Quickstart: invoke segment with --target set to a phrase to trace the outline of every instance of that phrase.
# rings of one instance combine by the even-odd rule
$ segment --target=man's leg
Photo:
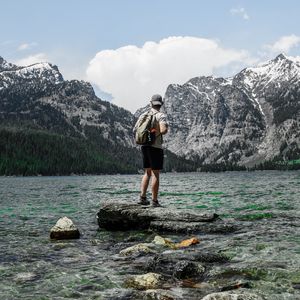
[[[152,200],[156,202],[158,201],[158,197],[159,183],[159,178],[160,170],[152,170],[152,179],[151,183],[152,187]]]
[[[146,167],[145,172],[142,178],[141,185],[141,197],[146,197],[146,193],[148,188],[151,175],[151,168],[147,168]]]

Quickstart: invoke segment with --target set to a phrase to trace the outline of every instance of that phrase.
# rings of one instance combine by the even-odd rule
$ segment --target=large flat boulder
[[[101,206],[101,207],[97,215],[99,227],[109,230],[124,230],[147,229],[151,229],[156,231],[167,232],[190,233],[190,232],[215,233],[219,232],[224,233],[231,232],[235,230],[234,226],[226,224],[214,213],[205,213],[196,211],[164,207],[154,208],[150,206],[143,206],[136,204],[132,204],[116,202],[110,202]]]

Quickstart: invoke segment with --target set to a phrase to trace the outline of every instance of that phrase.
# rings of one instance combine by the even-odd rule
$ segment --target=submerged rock
[[[197,263],[202,265],[221,264],[225,263],[231,260],[226,256],[224,254],[205,250],[197,249],[197,251],[187,251],[177,250],[164,252],[160,254],[156,255],[148,260],[146,267],[150,271],[161,272],[161,273],[165,272],[170,268],[174,271],[174,266],[177,262],[182,261],[189,261]]]
[[[232,283],[221,288],[220,290],[221,292],[233,290],[241,288],[250,288],[252,287],[251,283],[247,282],[238,282],[236,283]]]
[[[143,295],[142,294],[143,292],[132,289],[120,288],[113,288],[111,289],[105,290],[104,293],[103,298],[99,298],[99,299],[112,300],[126,300],[139,299],[143,299]]]
[[[175,249],[186,248],[190,246],[198,244],[200,241],[198,238],[194,237],[187,239],[180,241],[182,242],[176,243],[175,243],[169,239],[165,238],[162,237],[157,235],[152,242],[153,244],[161,246],[166,246],[172,249]]]
[[[53,239],[77,239],[80,237],[80,233],[78,229],[75,226],[71,219],[67,218],[68,217],[63,217],[58,220],[55,226],[51,228],[50,234],[50,238]]]
[[[175,245],[173,241],[172,243],[172,240],[166,238],[160,237],[162,236],[157,235],[152,242],[154,244],[162,246],[167,246],[171,248],[175,248]]]
[[[145,291],[145,295],[143,299],[148,300],[178,300],[179,298],[171,292],[167,290],[159,289],[150,289]]]
[[[149,273],[145,274],[132,276],[127,279],[124,286],[128,287],[142,290],[147,289],[156,289],[160,286],[161,286],[163,278],[162,275],[155,273]]]
[[[117,202],[110,202],[101,207],[97,215],[99,227],[109,230],[121,230],[144,229],[152,229],[158,231],[165,231],[182,233],[197,232],[209,233],[218,232],[225,233],[234,231],[236,228],[229,226],[219,220],[219,222],[214,222],[218,219],[218,215],[214,213],[205,213],[188,210],[169,208],[164,208],[158,209],[150,207]]]
[[[255,294],[244,292],[239,293],[237,292],[221,292],[217,293],[213,293],[205,296],[202,300],[263,300],[263,298]]]
[[[184,279],[193,277],[197,277],[202,276],[205,272],[205,267],[198,263],[190,261],[180,261],[176,263],[174,267],[173,276],[179,279]]]
[[[23,282],[32,281],[36,280],[38,276],[37,275],[37,274],[30,272],[21,272],[16,275],[14,279],[19,282]]]
[[[144,254],[150,254],[148,253],[155,254],[156,252],[156,251],[150,248],[151,244],[141,243],[136,245],[135,245],[122,250],[121,250],[119,254],[123,256],[137,255]]]
[[[194,232],[206,234],[208,233],[211,234],[226,234],[234,232],[238,229],[236,225],[212,218],[210,221],[189,221],[181,220],[183,221],[163,220],[164,221],[158,220],[153,220],[150,224],[149,229],[156,231],[169,232],[184,233],[196,233]]]
[[[195,278],[203,278],[205,271],[205,267],[198,262],[192,261],[184,258],[180,259],[174,258],[163,255],[158,255],[149,259],[146,263],[145,268],[146,270],[163,274],[168,277],[171,276],[178,279]]]

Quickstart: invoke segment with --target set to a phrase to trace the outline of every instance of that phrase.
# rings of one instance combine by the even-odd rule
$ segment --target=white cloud
[[[45,53],[36,53],[38,54],[31,55],[14,61],[15,64],[21,66],[26,66],[31,65],[37,63],[50,61]]]
[[[266,45],[263,47],[268,51],[272,53],[270,54],[279,53],[283,53],[281,52],[287,53],[293,48],[299,45],[300,43],[300,36],[297,36],[293,34],[292,35],[286,36],[284,36],[278,39],[275,43]]]
[[[18,51],[22,51],[31,49],[36,46],[37,46],[37,43],[34,42],[30,43],[24,43],[20,45],[19,44]]]
[[[218,70],[237,63],[243,64],[252,62],[247,52],[243,50],[228,49],[221,47],[217,41],[213,40],[194,37],[170,37],[157,42],[146,42],[141,48],[132,45],[119,48],[115,50],[106,50],[98,52],[90,62],[86,72],[88,80],[99,87],[103,91],[112,95],[114,103],[127,109],[133,112],[138,108],[146,105],[153,94],[158,93],[164,94],[168,85],[172,83],[177,83],[181,84],[194,77],[204,75],[211,75]]]
[[[249,20],[250,18],[248,14],[245,9],[246,8],[240,7],[242,8],[232,8],[230,11],[230,12],[232,15],[236,15],[240,16],[245,20]]]

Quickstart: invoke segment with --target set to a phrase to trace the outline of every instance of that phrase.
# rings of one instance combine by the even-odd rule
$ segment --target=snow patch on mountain
[[[288,57],[282,54],[280,54],[274,59],[268,62],[262,63],[255,67],[247,68],[241,72],[245,74],[245,78],[244,82],[249,88],[253,88],[257,85],[263,83],[265,88],[269,83],[276,81],[288,81],[294,78],[300,78],[300,61],[298,58],[294,58]]]
[[[58,84],[62,82],[63,78],[57,67],[52,65],[48,63],[38,63],[20,69],[16,71],[16,74],[20,76],[26,78],[24,77],[30,78],[37,77],[41,78],[44,76],[48,78],[44,78],[48,80],[52,80],[53,84]]]
[[[15,88],[19,85],[24,84],[28,84],[39,81],[40,83],[49,84],[53,84],[55,85],[63,82],[63,78],[61,74],[56,66],[49,63],[39,63],[28,66],[23,67],[19,67],[12,64],[7,63],[4,59],[0,57],[0,90],[7,89],[11,87]]]

